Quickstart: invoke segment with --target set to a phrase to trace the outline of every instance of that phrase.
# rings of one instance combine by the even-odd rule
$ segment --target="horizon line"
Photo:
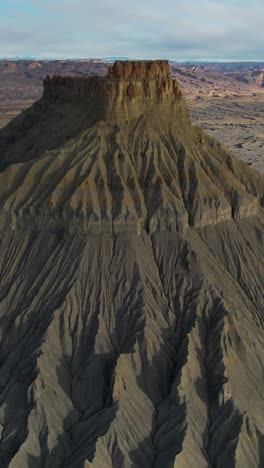
[[[264,59],[181,59],[179,60],[165,57],[153,59],[147,58],[143,58],[119,57],[112,56],[112,57],[55,57],[42,56],[44,57],[36,56],[0,56],[0,61],[30,61],[34,60],[43,61],[94,61],[99,60],[103,62],[112,62],[116,60],[124,61],[129,60],[133,61],[156,60],[167,60],[170,62],[179,63],[238,63],[264,63]]]

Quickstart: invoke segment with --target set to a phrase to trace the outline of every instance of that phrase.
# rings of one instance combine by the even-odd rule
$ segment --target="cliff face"
[[[105,78],[76,79],[65,77],[46,78],[42,99],[0,131],[1,172],[0,180],[0,466],[14,468],[111,468],[185,468],[196,467],[239,468],[264,466],[264,399],[263,394],[264,356],[263,311],[264,249],[263,177],[240,162],[219,143],[206,136],[202,130],[191,126],[185,102],[176,82],[171,80],[168,62],[115,62]]]
[[[130,62],[116,62],[109,70],[108,74],[105,78],[93,77],[82,78],[68,77],[47,77],[44,81],[44,95],[48,98],[68,99],[79,98],[88,103],[90,112],[95,119],[120,123],[138,118],[143,113],[155,121],[159,117],[160,124],[163,120],[166,125],[175,120],[179,121],[188,119],[188,113],[176,80],[171,79],[168,61],[146,62]]]

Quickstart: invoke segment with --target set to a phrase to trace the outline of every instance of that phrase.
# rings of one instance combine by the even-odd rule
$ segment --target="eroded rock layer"
[[[14,468],[174,468],[255,468],[264,466],[264,332],[264,289],[264,246],[263,177],[240,162],[221,145],[190,124],[186,105],[176,82],[171,79],[167,62],[116,62],[104,79],[51,78],[46,80],[43,98],[0,132],[1,167],[0,180],[0,359],[0,466]]]

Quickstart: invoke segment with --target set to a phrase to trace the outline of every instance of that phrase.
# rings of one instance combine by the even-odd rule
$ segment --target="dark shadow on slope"
[[[227,394],[224,386],[229,382],[225,374],[225,369],[221,338],[224,328],[224,319],[226,312],[220,298],[206,304],[203,313],[205,329],[205,339],[204,339],[200,328],[201,342],[205,341],[205,378],[207,382],[207,393],[203,392],[204,384],[202,377],[196,380],[195,387],[198,395],[208,406],[208,423],[206,431],[203,435],[204,453],[212,468],[235,468],[236,464],[235,455],[239,437],[243,422],[243,415],[235,406],[231,396]]]
[[[113,355],[102,355],[97,357],[93,357],[94,369],[100,369],[105,378],[103,387],[101,381],[97,381],[96,376],[89,376],[90,383],[96,390],[101,400],[101,405],[99,406],[98,401],[93,403],[97,406],[93,409],[90,405],[85,411],[78,409],[77,404],[73,402],[75,409],[64,419],[63,424],[64,431],[58,438],[56,447],[50,452],[48,458],[49,466],[56,468],[83,468],[85,460],[93,461],[97,440],[107,432],[116,415],[117,405],[113,402],[112,397],[113,375],[115,366],[113,363]],[[69,440],[70,445],[65,452],[65,440]],[[57,371],[59,381],[60,383],[60,367]],[[60,386],[63,388],[63,381]]]
[[[50,456],[60,456],[65,445],[65,439],[69,438],[71,446],[58,465],[53,465],[62,468],[82,468],[86,459],[91,463],[95,455],[97,440],[108,432],[110,426],[116,416],[118,402],[113,402],[113,388],[115,381],[115,370],[118,358],[122,354],[128,354],[132,352],[138,338],[144,327],[145,319],[143,312],[144,305],[140,294],[135,296],[136,284],[138,280],[138,270],[134,271],[133,280],[127,293],[122,296],[122,304],[117,301],[118,291],[122,285],[111,280],[114,253],[116,249],[114,249],[109,265],[109,276],[107,280],[106,294],[109,312],[115,314],[116,324],[109,336],[109,342],[112,346],[112,351],[97,356],[94,352],[95,344],[99,331],[98,308],[91,309],[82,302],[83,312],[82,317],[84,321],[82,333],[82,339],[78,342],[82,345],[73,346],[74,355],[67,357],[66,361],[70,363],[76,359],[78,363],[77,370],[73,374],[69,365],[68,376],[71,382],[71,392],[69,396],[75,408],[63,421],[64,433],[60,435],[56,446]],[[61,388],[65,388],[65,362],[57,370],[58,382]],[[123,456],[120,447],[114,441],[108,454],[113,460],[118,452],[118,461]],[[98,288],[95,303],[100,304],[100,288]],[[125,274],[121,281],[126,282]]]
[[[48,430],[46,425],[44,425],[43,430],[39,435],[39,443],[41,455],[41,457],[36,457],[29,454],[28,457],[28,468],[43,468],[48,465],[46,465],[47,460],[49,451],[48,448]],[[44,416],[44,420],[45,420],[45,416],[43,415]]]
[[[259,468],[264,468],[264,434],[263,434],[257,429],[256,428],[257,438],[258,436],[259,454],[259,461],[260,465]]]
[[[53,98],[42,97],[40,100],[33,104],[33,106],[23,112],[10,122],[7,126],[0,130],[0,152],[1,156],[0,165],[0,171],[2,171],[11,164],[24,162],[33,160],[44,154],[47,151],[53,150],[62,146],[82,133],[86,128],[91,127],[96,119],[92,117],[91,112],[89,117],[89,102],[77,101],[65,101]]]
[[[153,435],[154,436],[153,445],[157,443],[162,444],[162,449],[154,448],[152,458],[148,457],[145,446],[149,444],[149,438],[146,439],[139,444],[137,449],[130,452],[129,457],[133,464],[133,468],[141,467],[142,468],[173,468],[175,465],[175,458],[182,450],[183,443],[185,436],[187,427],[186,422],[186,406],[185,402],[178,404],[175,402],[170,402],[165,410],[167,410],[171,417],[167,421],[165,417],[163,422]],[[144,463],[143,459],[148,461]],[[120,467],[112,465],[116,468]]]
[[[82,315],[83,325],[82,336],[76,348],[74,333],[72,337],[73,345],[73,355],[64,357],[68,365],[68,371],[67,378],[70,382],[70,392],[68,396],[72,402],[74,409],[63,421],[64,432],[58,438],[57,445],[50,454],[50,458],[60,459],[60,462],[51,466],[64,468],[69,467],[82,468],[86,459],[92,461],[95,451],[97,439],[107,432],[111,423],[115,417],[117,408],[112,399],[112,392],[114,381],[114,372],[117,360],[117,356],[114,350],[106,354],[94,355],[95,342],[98,334],[99,326],[98,312],[96,308],[91,311],[88,304],[83,303]],[[56,369],[59,387],[65,389],[65,362]],[[65,454],[65,438],[69,438],[71,446]],[[99,292],[95,303],[99,303]],[[77,370],[73,371],[72,367],[77,365]]]
[[[75,267],[82,249],[81,243],[76,252],[73,237],[71,247],[66,253],[64,242],[60,243],[60,247],[56,244],[51,243],[48,249],[47,242],[42,243],[44,236],[39,236],[40,245],[37,241],[33,248],[30,242],[28,247],[31,251],[32,265],[35,261],[35,270],[27,265],[28,256],[24,255],[20,279],[15,282],[17,290],[25,291],[21,302],[14,300],[14,308],[6,318],[6,323],[2,325],[2,331],[7,330],[2,337],[1,344],[1,372],[2,386],[0,394],[1,404],[5,404],[5,412],[2,416],[6,424],[6,430],[1,442],[2,452],[8,450],[14,456],[28,436],[28,417],[35,404],[32,393],[28,391],[38,374],[37,359],[40,354],[40,347],[43,341],[43,337],[53,318],[53,313],[62,303],[74,280]],[[58,262],[56,266],[47,263],[49,255],[56,257]],[[38,299],[31,311],[30,308],[38,296]],[[43,296],[39,297],[38,294],[41,287]],[[57,272],[54,279],[51,270]],[[66,263],[71,260],[71,269]],[[73,262],[71,255],[74,251],[75,255]],[[41,246],[45,255],[41,255]],[[1,468],[8,466],[2,463]]]
[[[130,452],[129,457],[133,463],[133,467],[152,468],[173,468],[177,454],[181,453],[187,427],[186,418],[186,405],[184,397],[180,395],[179,390],[182,369],[187,360],[188,352],[188,338],[185,337],[181,344],[175,367],[167,371],[167,380],[161,384],[161,389],[163,386],[163,397],[156,407],[156,416],[153,422],[153,427],[152,432],[148,438],[144,440],[139,445],[137,449]],[[160,356],[153,357],[151,366],[155,375],[160,368]],[[152,445],[153,457],[149,457],[147,448]],[[144,380],[144,375],[138,377],[142,388]]]
[[[160,386],[163,390],[163,395],[162,399],[156,406],[157,415],[153,424],[153,430],[149,438],[141,443],[138,449],[131,452],[130,457],[133,462],[135,467],[142,466],[142,468],[173,468],[177,455],[181,453],[187,429],[186,414],[187,408],[184,395],[181,394],[180,389],[182,370],[188,359],[188,350],[189,340],[188,335],[194,325],[196,319],[195,300],[196,296],[200,289],[201,285],[197,278],[198,283],[194,282],[193,287],[185,291],[184,302],[182,305],[182,314],[180,314],[177,321],[174,335],[172,339],[174,348],[174,365],[167,369],[167,374],[166,383],[162,382]],[[153,455],[152,460],[148,460],[147,464],[143,465],[142,460],[145,449],[145,445],[150,443],[153,445]],[[163,377],[165,373],[160,374],[161,364],[161,357],[158,355],[152,359],[151,367]],[[142,387],[144,381],[144,375],[138,377]]]

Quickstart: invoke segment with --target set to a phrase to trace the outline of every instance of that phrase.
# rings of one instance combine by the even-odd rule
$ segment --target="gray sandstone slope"
[[[115,62],[107,77],[78,79],[60,77],[44,80],[44,97],[0,132],[1,167],[0,180],[1,277],[0,290],[0,466],[14,468],[131,468],[203,468],[264,467],[264,313],[264,255],[263,177],[236,159],[227,149],[205,135],[202,130],[191,126],[185,102],[176,81],[171,80],[168,62]]]

